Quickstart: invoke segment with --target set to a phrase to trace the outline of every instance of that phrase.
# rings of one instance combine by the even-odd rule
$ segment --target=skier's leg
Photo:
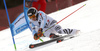
[[[44,33],[44,36],[47,37],[52,38],[50,39],[56,38],[61,36],[55,34],[56,32],[51,29],[50,29]],[[58,39],[57,42],[58,43],[64,40],[62,39]],[[43,31],[47,30],[49,28],[44,28]]]
[[[50,33],[56,33],[54,30],[53,32],[50,28],[48,31],[44,31],[48,29],[49,28],[45,28],[43,29],[44,35],[45,37],[49,37],[50,35]]]
[[[62,29],[60,25],[56,25],[52,28],[54,28],[54,30],[60,34],[65,34],[72,35],[77,34],[77,31],[79,30],[73,29],[68,29],[70,28],[64,29]]]
[[[63,28],[59,25],[57,23],[55,26],[51,28],[53,30],[60,34],[67,34],[71,35],[79,33],[78,32],[78,30],[74,29],[68,29],[70,28],[65,29],[61,29]],[[54,25],[54,24],[57,22],[53,20],[54,22],[53,23],[51,22],[52,23],[50,27]]]

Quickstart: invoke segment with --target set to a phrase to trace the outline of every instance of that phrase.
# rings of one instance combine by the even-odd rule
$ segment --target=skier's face
[[[37,16],[33,15],[29,17],[31,19],[35,21],[36,21],[36,17]]]
[[[34,18],[31,19],[35,21],[36,21],[36,17]]]

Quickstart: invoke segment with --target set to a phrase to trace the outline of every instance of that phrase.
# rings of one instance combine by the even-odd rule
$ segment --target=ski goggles
[[[31,19],[36,17],[35,14],[29,17]]]

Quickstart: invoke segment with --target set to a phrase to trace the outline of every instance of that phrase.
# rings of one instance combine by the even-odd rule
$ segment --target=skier
[[[57,23],[58,22],[44,13],[43,11],[38,11],[34,7],[32,7],[28,9],[27,14],[30,20],[30,22],[29,25],[32,31],[33,37],[35,40],[38,40],[40,37],[45,36],[45,37],[55,38],[60,36],[55,34],[56,32],[60,34],[68,34],[68,35],[74,35],[74,34],[77,34],[80,31],[75,29],[69,29],[68,27],[67,29],[62,29],[60,25],[57,24],[57,25],[54,26],[53,25]],[[48,28],[50,27],[53,26],[52,28],[49,29]],[[47,31],[45,31],[46,29]],[[48,29],[48,30],[47,29]],[[44,31],[45,31],[45,32]],[[43,32],[44,32],[44,33]]]

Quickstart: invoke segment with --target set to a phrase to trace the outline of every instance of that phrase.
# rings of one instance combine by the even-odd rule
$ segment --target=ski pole
[[[48,28],[48,29],[41,33],[44,33],[56,25],[67,18],[68,17],[80,9],[86,5],[85,3],[84,5],[83,5],[79,8],[71,13],[69,15],[62,19],[58,22],[52,26]],[[43,40],[39,38],[39,40],[43,42]]]
[[[86,5],[85,3],[84,5],[79,8],[71,13],[69,15],[62,19],[58,22],[52,26],[48,28],[48,29],[41,33],[44,33],[56,25],[67,18],[68,17],[80,9]]]

